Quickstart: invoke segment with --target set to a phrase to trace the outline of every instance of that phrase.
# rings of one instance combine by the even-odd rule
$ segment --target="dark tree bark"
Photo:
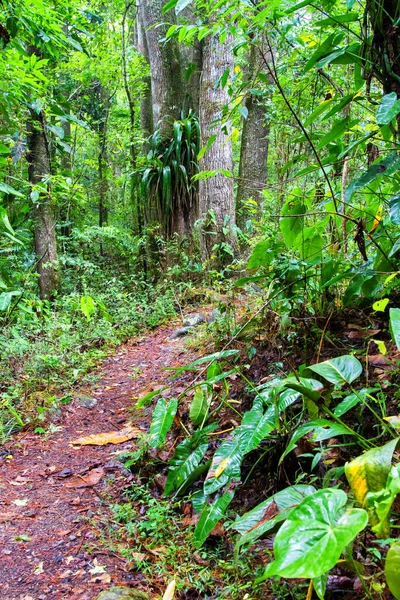
[[[221,169],[227,170],[233,174],[232,145],[230,139],[221,129],[222,108],[229,103],[229,96],[226,88],[219,86],[215,89],[216,80],[228,69],[233,72],[233,55],[231,50],[232,40],[229,35],[223,45],[218,38],[209,36],[204,42],[202,53],[203,59],[200,92],[200,109],[201,147],[205,146],[211,135],[216,135],[216,139],[200,161],[200,171],[207,171]],[[232,246],[234,242],[231,226],[235,224],[235,213],[233,179],[222,174],[217,175],[200,181],[199,192],[199,211],[204,223],[201,239],[202,256],[207,259],[216,254],[219,263],[229,256],[221,250],[221,244],[226,243]],[[220,246],[215,254],[214,245]]]
[[[368,37],[367,24],[368,20],[372,33],[372,41],[367,38],[365,42],[366,60],[364,71],[368,84],[374,74],[381,82],[385,93],[395,92],[400,99],[400,27],[398,23],[400,16],[400,4],[398,0],[367,0],[365,12],[365,37]],[[397,117],[397,133],[400,137],[400,113]]]
[[[35,251],[38,259],[37,268],[39,279],[40,297],[43,299],[52,297],[59,287],[60,281],[60,273],[58,269],[58,260],[55,224],[53,213],[50,182],[46,182],[51,173],[50,150],[45,128],[45,117],[43,112],[37,113],[31,109],[28,127],[28,146],[29,152],[28,159],[29,165],[28,170],[29,180],[32,185],[45,185],[48,191],[40,193],[39,198],[34,202],[33,211],[35,225],[34,234]]]
[[[165,38],[168,26],[164,25],[160,26],[165,20],[162,10],[166,0],[143,0],[140,12],[144,27],[151,70],[151,86],[153,121],[154,125],[160,124],[161,136],[169,137],[172,130],[172,124],[174,120],[179,119],[183,104],[185,93],[179,45],[177,39],[172,39],[167,43],[160,41]],[[174,13],[170,10],[169,17],[170,21],[174,19]]]
[[[243,205],[246,199],[251,198],[257,202],[260,213],[262,201],[262,192],[267,182],[267,164],[269,140],[269,125],[266,119],[263,98],[247,92],[245,103],[247,110],[247,117],[243,121],[237,192],[236,198],[237,218],[239,226],[243,227],[244,223]],[[245,72],[245,79],[250,88],[261,67],[264,59],[260,52],[259,47],[252,44],[249,51],[247,72]],[[266,52],[264,48],[260,50]]]
[[[145,85],[145,87],[140,100],[140,122],[142,133],[146,140],[147,140],[154,130],[152,103],[151,76],[149,75],[143,78]],[[138,50],[148,63],[150,69],[150,59],[144,23],[143,12],[144,9],[142,0],[138,7],[137,19],[136,23],[137,29],[137,44]],[[150,147],[146,141],[143,148],[145,155]]]

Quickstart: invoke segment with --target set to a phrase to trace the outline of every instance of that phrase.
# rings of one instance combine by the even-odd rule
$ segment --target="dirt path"
[[[92,389],[79,390],[71,403],[66,406],[55,422],[60,429],[46,438],[32,433],[19,433],[7,447],[12,457],[0,456],[0,599],[5,600],[93,600],[102,590],[114,585],[133,585],[139,588],[144,584],[139,575],[130,573],[123,560],[99,547],[96,553],[96,537],[87,517],[107,513],[110,493],[115,495],[127,482],[127,474],[115,455],[116,451],[129,450],[135,447],[135,439],[118,445],[72,447],[70,441],[90,434],[122,429],[133,417],[129,410],[134,403],[133,398],[152,385],[157,387],[167,381],[170,373],[160,370],[164,367],[184,364],[193,359],[185,350],[181,339],[171,341],[169,337],[174,330],[171,325],[157,330],[141,341],[128,343],[120,347],[113,356],[108,357],[101,366],[102,378]],[[71,483],[78,482],[92,469],[103,469],[104,473],[97,485],[85,487],[68,487]],[[149,426],[150,411],[145,409],[133,424],[146,432]],[[182,380],[177,379],[173,384],[172,393],[178,393],[183,389]],[[94,400],[91,408],[81,406],[83,395]]]

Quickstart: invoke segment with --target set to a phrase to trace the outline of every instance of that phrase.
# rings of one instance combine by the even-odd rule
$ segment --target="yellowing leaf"
[[[172,580],[169,584],[163,596],[163,600],[173,600],[175,591],[176,584],[175,580]]]
[[[44,572],[43,563],[44,565],[43,561],[41,562],[39,562],[37,566],[34,570],[33,573],[36,575],[42,574]]]
[[[229,463],[229,457],[224,459],[223,459],[215,471],[214,476],[216,478],[218,478],[225,470]]]
[[[383,419],[390,423],[390,425],[396,429],[400,429],[400,416],[388,416],[390,417],[386,417]]]
[[[115,444],[119,444],[139,436],[143,433],[138,427],[128,426],[123,429],[119,431],[114,431],[97,434],[92,434],[88,436],[76,439],[71,442],[72,445],[98,445]]]
[[[368,233],[371,233],[375,231],[379,224],[382,219],[383,209],[382,204],[378,209],[374,219],[373,225],[371,231]]]

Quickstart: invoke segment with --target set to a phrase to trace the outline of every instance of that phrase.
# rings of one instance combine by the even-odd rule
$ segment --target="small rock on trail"
[[[149,596],[145,592],[131,588],[113,587],[108,590],[101,592],[99,596],[95,600],[148,600]]]

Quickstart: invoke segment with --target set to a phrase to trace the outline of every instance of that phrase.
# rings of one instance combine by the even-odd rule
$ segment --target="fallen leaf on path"
[[[102,467],[98,467],[91,470],[86,473],[85,476],[76,475],[72,477],[65,485],[65,487],[70,488],[77,488],[88,487],[96,485],[101,479],[104,475],[104,470]]]
[[[172,580],[169,584],[164,594],[163,599],[164,600],[173,600],[175,592],[176,583],[175,580]]]
[[[17,499],[12,502],[17,506],[22,506],[20,507],[26,506],[27,502],[28,504],[28,499],[26,498],[22,498],[24,499]]]
[[[21,477],[22,476],[17,476],[14,481],[9,481],[9,484],[14,486],[18,486],[25,485],[33,480],[30,480],[32,479]]]
[[[37,575],[44,573],[43,562],[43,561],[39,563],[38,563],[37,567],[36,567],[33,572],[36,576]]]
[[[75,558],[74,556],[68,556],[65,560],[66,564],[69,565],[73,560],[74,562]]]
[[[88,436],[76,439],[70,443],[73,445],[96,445],[119,444],[139,436],[143,433],[139,428],[132,426],[128,426],[119,431],[114,431],[97,434],[92,434]]]
[[[111,579],[111,577],[106,571],[106,570],[105,566],[99,564],[96,558],[93,560],[94,567],[88,571],[91,575],[91,581],[93,582],[110,583]]]

